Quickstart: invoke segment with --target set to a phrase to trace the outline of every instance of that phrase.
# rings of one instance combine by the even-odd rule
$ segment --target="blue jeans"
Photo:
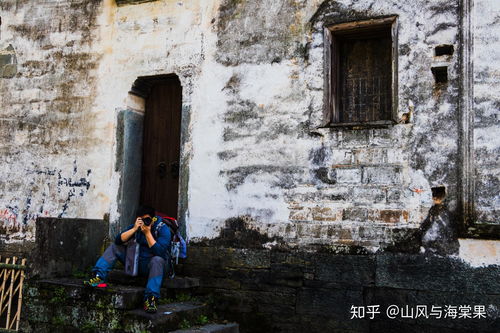
[[[148,276],[148,279],[144,294],[145,298],[153,296],[160,298],[160,290],[164,274],[166,270],[166,260],[159,256],[154,256],[150,258],[139,258],[139,276]],[[98,259],[96,264],[92,270],[92,272],[96,273],[105,281],[107,278],[108,273],[113,267],[118,259],[123,265],[125,261],[125,253],[126,249],[124,245],[117,245],[113,243],[105,250],[102,256]]]

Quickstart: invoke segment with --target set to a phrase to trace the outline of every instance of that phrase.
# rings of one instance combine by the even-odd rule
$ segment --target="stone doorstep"
[[[143,305],[144,295],[144,288],[140,287],[116,285],[109,285],[105,288],[96,288],[88,287],[83,285],[83,279],[67,278],[55,278],[53,279],[49,279],[39,280],[38,282],[42,288],[47,287],[53,288],[62,287],[66,290],[66,296],[70,299],[80,300],[83,299],[94,299],[98,302],[100,297],[110,297],[112,306],[116,309],[127,310],[134,309]],[[108,300],[104,302],[110,302]]]
[[[146,277],[132,277],[128,275],[122,270],[111,270],[108,275],[108,281],[124,285],[144,286],[146,283]],[[198,278],[176,276],[172,279],[166,277],[163,281],[162,287],[169,289],[186,289],[198,287],[200,283]]]
[[[83,285],[83,279],[67,278],[55,278],[53,279],[45,279],[37,281],[39,288],[53,289],[62,287],[66,290],[65,297],[78,301],[107,302],[111,302],[113,308],[121,310],[127,310],[125,320],[131,323],[136,322],[147,322],[148,330],[152,332],[160,332],[176,330],[183,319],[194,322],[202,315],[206,315],[207,305],[201,302],[182,302],[165,304],[159,305],[157,313],[153,314],[148,314],[142,309],[144,288],[140,287],[119,285],[112,284],[105,288],[92,288]],[[229,323],[227,324],[211,324],[186,330],[178,330],[174,332],[227,333],[239,333],[239,325],[235,323]]]
[[[127,312],[125,319],[132,322],[137,321],[142,321],[140,322],[149,321],[148,330],[152,332],[163,332],[177,329],[182,320],[194,321],[206,312],[207,308],[206,304],[198,302],[180,302],[178,303],[172,303],[159,305],[156,313],[152,314],[147,313],[142,309],[136,309]]]
[[[226,324],[210,324],[199,327],[198,327],[187,329],[173,331],[170,333],[239,333],[239,325],[236,323],[230,323]]]
[[[92,288],[83,285],[83,279],[67,278],[56,278],[52,279],[46,279],[37,281],[42,285],[50,286],[53,288],[62,287],[66,289],[68,298],[77,300],[85,297],[90,298],[102,296],[103,297],[107,296],[111,297],[111,301],[113,308],[123,310],[130,310],[138,308],[142,308],[144,300],[144,287],[109,283],[106,288]],[[166,289],[162,288],[161,293],[166,298],[168,294]],[[144,281],[143,286],[147,283]]]

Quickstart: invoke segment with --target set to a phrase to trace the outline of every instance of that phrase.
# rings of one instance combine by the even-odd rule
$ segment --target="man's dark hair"
[[[145,215],[149,215],[152,217],[156,216],[155,215],[155,209],[149,206],[143,205],[141,205],[136,211],[136,217],[140,217]]]

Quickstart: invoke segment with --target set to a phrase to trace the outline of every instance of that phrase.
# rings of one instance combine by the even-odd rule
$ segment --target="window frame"
[[[346,127],[367,126],[371,127],[392,125],[397,123],[398,117],[398,21],[397,16],[391,16],[380,18],[363,20],[347,22],[330,25],[324,27],[324,96],[323,125],[320,127]],[[350,32],[363,31],[390,27],[392,40],[391,57],[392,82],[391,87],[391,119],[365,122],[355,122],[351,123],[343,122],[339,122],[340,117],[339,100],[339,79],[340,75],[339,70],[339,43],[335,34],[341,32]]]

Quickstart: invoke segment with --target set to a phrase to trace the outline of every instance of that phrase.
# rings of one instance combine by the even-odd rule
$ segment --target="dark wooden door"
[[[155,83],[152,88],[146,100],[146,109],[144,123],[143,158],[141,192],[141,203],[153,207],[157,210],[170,216],[177,218],[179,179],[180,145],[181,112],[182,102],[182,90],[179,80],[175,78]]]

